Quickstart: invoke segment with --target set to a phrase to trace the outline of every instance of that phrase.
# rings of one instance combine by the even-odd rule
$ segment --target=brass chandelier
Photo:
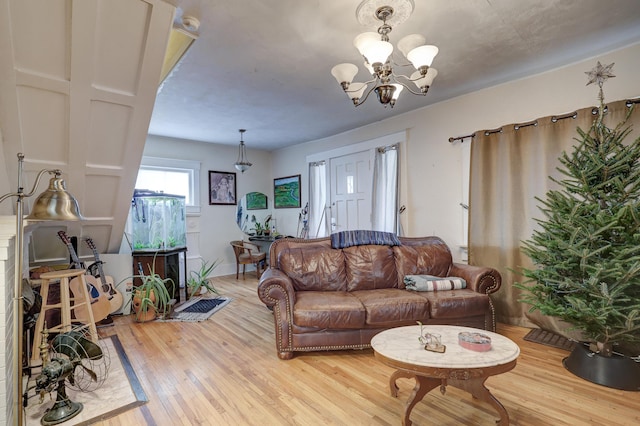
[[[358,71],[358,67],[350,63],[341,63],[332,68],[331,73],[356,107],[364,103],[373,90],[376,94],[379,102],[385,106],[394,106],[401,92],[405,89],[416,95],[426,95],[438,71],[430,66],[439,50],[435,45],[425,45],[426,38],[419,34],[411,34],[398,41],[398,48],[410,63],[399,64],[392,58],[393,46],[389,41],[389,34],[392,30],[392,24],[397,25],[405,21],[414,10],[414,0],[363,0],[355,11],[359,22],[364,25],[381,24],[376,32],[365,32],[355,37],[353,43],[363,57],[365,67],[373,78],[365,82],[352,82]],[[395,72],[394,67],[398,68],[413,67],[413,73],[409,76]]]

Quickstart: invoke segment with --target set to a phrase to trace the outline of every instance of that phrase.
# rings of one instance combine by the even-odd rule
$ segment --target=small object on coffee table
[[[446,346],[442,344],[441,335],[438,333],[423,333],[423,324],[419,321],[417,321],[420,327],[420,335],[418,339],[423,346],[424,344],[424,349],[428,351],[440,353],[444,353],[446,350]]]
[[[485,352],[491,350],[491,338],[485,334],[474,332],[460,332],[458,335],[458,339],[459,345],[466,349],[467,349],[479,352]]]

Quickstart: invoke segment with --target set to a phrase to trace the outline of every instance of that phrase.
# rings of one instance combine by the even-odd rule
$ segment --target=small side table
[[[170,278],[174,284],[172,288],[168,288],[170,296],[177,301],[175,302],[180,302],[180,274],[179,257],[182,253],[184,264],[184,277],[185,288],[188,279],[187,268],[187,247],[169,250],[155,251],[135,251],[132,253],[133,267],[133,275],[139,275],[138,265],[142,265],[144,275],[149,274],[149,268],[152,267],[156,273],[163,279]],[[142,283],[141,279],[136,277],[133,281],[134,288]],[[188,300],[188,290],[185,289],[185,300]]]
[[[515,367],[520,351],[518,346],[511,340],[499,334],[467,327],[439,325],[424,326],[424,332],[437,333],[441,335],[442,342],[446,347],[445,353],[428,352],[418,340],[420,333],[420,326],[407,326],[386,330],[374,336],[371,342],[375,357],[385,364],[398,369],[392,375],[389,382],[391,396],[397,397],[398,389],[396,382],[398,378],[415,378],[416,384],[413,391],[406,404],[402,420],[403,426],[411,425],[410,414],[414,406],[431,390],[437,388],[444,394],[448,385],[461,389],[470,393],[477,399],[487,402],[496,409],[500,417],[497,423],[501,426],[509,426],[509,417],[505,408],[484,385],[488,377],[509,371]],[[466,349],[458,344],[458,332],[480,332],[492,338],[492,349],[486,352],[478,352]]]

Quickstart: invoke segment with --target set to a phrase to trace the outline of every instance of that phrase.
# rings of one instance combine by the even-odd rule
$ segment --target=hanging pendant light
[[[246,129],[239,129],[240,135],[241,135],[241,139],[239,147],[238,158],[234,165],[236,169],[243,173],[251,167],[252,163],[248,161],[246,153],[246,147],[243,140],[243,135]]]

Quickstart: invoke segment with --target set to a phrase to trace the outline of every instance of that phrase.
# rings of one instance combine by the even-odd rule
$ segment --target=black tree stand
[[[590,350],[587,344],[583,343],[577,343],[569,356],[563,359],[563,364],[568,371],[588,381],[608,387],[628,391],[640,391],[640,362],[636,362],[632,358],[621,355],[615,354],[609,357],[601,355]]]

